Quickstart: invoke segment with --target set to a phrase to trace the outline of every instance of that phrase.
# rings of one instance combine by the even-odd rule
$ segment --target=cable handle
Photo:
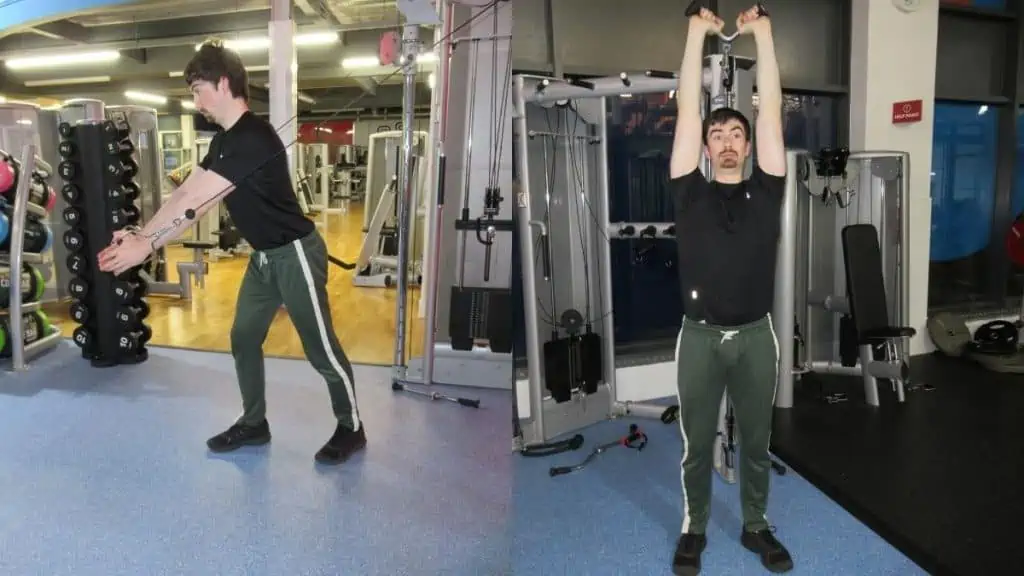
[[[684,14],[688,18],[699,15],[702,9],[706,9],[710,10],[707,0],[692,0],[688,6]],[[720,32],[716,35],[721,41],[728,44],[735,40],[740,35],[739,30],[729,35]],[[769,17],[770,15],[764,3],[759,1],[755,6],[758,12],[758,17]]]

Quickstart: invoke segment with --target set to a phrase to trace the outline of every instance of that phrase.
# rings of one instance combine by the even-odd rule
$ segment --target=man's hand
[[[126,234],[121,237],[119,244],[115,243],[101,251],[97,257],[99,265],[101,271],[110,272],[117,276],[134,267],[143,263],[152,251],[151,244],[145,237],[135,234]]]
[[[736,21],[736,25],[737,29],[741,35],[753,34],[757,35],[770,30],[770,19],[766,16],[761,16],[757,5],[740,13]]]
[[[699,14],[690,17],[690,21],[689,25],[692,32],[702,33],[708,35],[718,35],[723,29],[724,25],[724,21],[716,16],[712,11],[706,8],[702,8]]]

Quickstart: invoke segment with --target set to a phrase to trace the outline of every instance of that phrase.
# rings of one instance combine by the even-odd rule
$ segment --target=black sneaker
[[[249,425],[237,423],[224,432],[211,438],[207,442],[208,448],[214,452],[229,452],[247,445],[262,445],[268,443],[271,439],[268,421],[264,420],[260,425]]]
[[[315,461],[327,464],[339,464],[347,460],[351,455],[364,448],[367,442],[365,432],[365,428],[362,424],[357,432],[339,423],[333,435],[321,449],[315,455]]]
[[[698,575],[701,569],[701,555],[705,548],[707,543],[706,534],[692,534],[686,533],[681,535],[678,541],[673,560],[673,573],[677,576],[694,576]]]
[[[743,530],[741,537],[741,542],[744,547],[760,556],[763,566],[773,573],[784,573],[793,569],[794,564],[789,552],[774,536],[770,527],[753,532]]]

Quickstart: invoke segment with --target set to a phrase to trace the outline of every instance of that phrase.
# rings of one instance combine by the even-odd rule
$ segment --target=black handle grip
[[[551,267],[549,245],[549,239],[547,234],[541,236],[542,263],[543,273],[543,277],[547,279],[551,278]]]
[[[437,169],[438,179],[437,202],[438,206],[444,206],[444,197],[446,177],[446,154],[440,154],[439,157]]]
[[[685,14],[686,17],[690,17],[698,15],[702,9],[707,8],[703,0],[693,0],[686,9]]]
[[[479,408],[480,401],[471,399],[462,398],[458,398],[458,403],[461,405],[475,408]]]
[[[551,477],[567,474],[572,470],[568,467],[554,467],[550,469],[549,473]]]

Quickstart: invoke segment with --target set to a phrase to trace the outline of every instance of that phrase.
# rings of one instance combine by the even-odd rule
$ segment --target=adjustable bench
[[[878,379],[889,379],[901,404],[905,400],[904,384],[910,380],[908,361],[904,356],[905,342],[916,334],[915,328],[903,326],[893,326],[889,317],[880,246],[876,228],[870,224],[857,224],[844,227],[841,233],[849,309],[859,349],[859,362],[864,382],[866,403],[873,406],[879,406]],[[880,352],[881,359],[876,361],[876,351]]]

